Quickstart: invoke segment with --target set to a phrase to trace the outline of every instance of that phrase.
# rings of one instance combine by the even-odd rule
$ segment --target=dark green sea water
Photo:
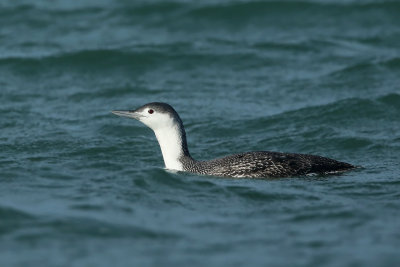
[[[213,1],[67,1],[26,1],[0,0],[0,266],[337,266],[400,266],[400,2],[395,0]],[[207,177],[166,171],[153,133],[138,122],[111,115],[111,109],[131,109],[153,101],[169,102],[180,114],[186,127],[191,154],[198,159],[208,159],[239,152],[263,150],[317,154],[363,166],[362,169],[336,176],[271,179],[238,179]]]

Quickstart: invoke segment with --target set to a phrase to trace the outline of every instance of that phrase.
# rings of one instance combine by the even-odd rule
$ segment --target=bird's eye
[[[153,114],[154,112],[154,110],[153,109],[149,109],[148,112],[149,114]]]

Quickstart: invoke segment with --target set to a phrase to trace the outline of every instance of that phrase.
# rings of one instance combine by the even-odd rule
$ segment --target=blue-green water
[[[400,261],[400,15],[400,2],[383,0],[291,1],[18,1],[8,0],[0,3],[0,266],[397,266]],[[237,179],[206,177],[165,171],[158,145],[152,132],[136,121],[113,116],[109,110],[134,108],[153,101],[169,102],[180,114],[186,127],[191,154],[198,159],[209,159],[238,152],[264,150],[317,154],[360,165],[365,168],[337,176],[276,179]]]

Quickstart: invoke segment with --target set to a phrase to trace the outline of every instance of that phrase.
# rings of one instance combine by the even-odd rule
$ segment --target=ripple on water
[[[7,235],[12,233],[12,232],[25,227],[29,224],[34,223],[37,219],[36,217],[24,211],[14,208],[6,206],[0,206],[0,236],[3,235]]]
[[[55,218],[51,219],[47,219],[39,221],[32,225],[32,231],[18,233],[15,237],[18,240],[32,241],[39,240],[43,238],[54,238],[58,236],[83,237],[90,237],[103,239],[104,238],[128,238],[157,240],[174,239],[178,239],[180,238],[179,234],[164,231],[157,229],[150,229],[152,228],[132,224],[126,225],[108,223],[97,220],[85,218],[68,218],[60,219]],[[41,231],[35,231],[34,229],[44,229]]]

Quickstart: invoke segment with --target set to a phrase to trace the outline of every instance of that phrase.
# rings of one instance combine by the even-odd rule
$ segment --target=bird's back
[[[303,154],[285,153],[262,151],[258,152],[250,152],[232,155],[208,161],[196,161],[184,165],[185,170],[191,172],[209,175],[213,175],[229,177],[252,177],[256,178],[265,177],[282,177],[312,174],[325,174],[346,171],[355,167],[350,164],[323,157]]]

